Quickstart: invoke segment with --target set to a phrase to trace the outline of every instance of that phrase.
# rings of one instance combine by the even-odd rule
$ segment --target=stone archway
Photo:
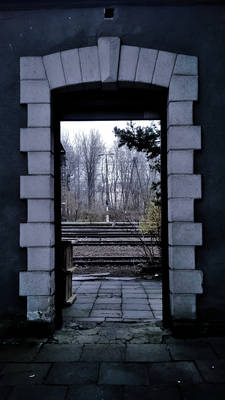
[[[54,150],[52,146],[50,94],[52,89],[73,85],[101,82],[103,84],[125,82],[132,87],[134,82],[150,85],[155,85],[168,88],[168,108],[167,113],[168,135],[168,229],[171,313],[172,319],[196,319],[196,295],[202,292],[202,271],[195,269],[195,246],[202,245],[202,224],[194,222],[194,199],[201,198],[201,176],[194,174],[193,165],[194,149],[201,149],[201,128],[193,125],[193,102],[198,99],[198,74],[197,57],[132,46],[122,45],[118,37],[103,37],[98,39],[98,45],[59,52],[41,57],[21,57],[20,62],[20,103],[28,105],[27,127],[20,130],[20,150],[28,154],[28,176],[21,176],[20,187],[20,197],[27,200],[28,213],[27,222],[20,225],[20,246],[27,248],[27,272],[20,272],[19,294],[27,297],[27,319],[32,320],[53,321],[55,312],[54,299],[54,253],[54,175],[53,164]]]

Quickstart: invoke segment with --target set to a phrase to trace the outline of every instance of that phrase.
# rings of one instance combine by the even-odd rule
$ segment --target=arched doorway
[[[194,199],[201,198],[201,176],[194,174],[193,165],[194,149],[201,149],[201,137],[200,126],[193,126],[193,103],[198,97],[198,78],[197,57],[131,46],[121,45],[119,37],[103,37],[98,39],[98,46],[87,47],[59,52],[42,57],[21,57],[21,104],[28,104],[27,128],[22,128],[20,133],[21,145],[20,150],[28,153],[28,176],[21,176],[20,193],[22,199],[27,199],[28,207],[28,221],[20,226],[20,245],[27,248],[27,272],[20,272],[20,296],[27,296],[27,319],[53,322],[55,311],[55,259],[54,173],[53,165],[54,153],[51,125],[51,90],[58,88],[66,88],[72,85],[75,89],[89,90],[100,86],[107,89],[124,85],[132,89],[136,85],[147,87],[155,86],[168,89],[167,122],[168,163],[167,167],[168,205],[169,284],[170,306],[172,319],[196,319],[196,295],[202,292],[202,272],[195,268],[195,246],[202,245],[202,224],[194,222]]]

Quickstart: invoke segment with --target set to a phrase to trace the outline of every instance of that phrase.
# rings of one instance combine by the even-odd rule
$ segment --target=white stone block
[[[59,87],[65,86],[66,85],[64,73],[61,58],[60,52],[58,52],[43,57],[43,61],[45,68],[50,87],[52,89]]]
[[[119,69],[118,80],[121,81],[133,82],[135,79],[135,75],[137,67],[138,58],[140,49],[139,47],[122,45],[124,46],[121,46],[120,55],[120,60]]]
[[[192,125],[193,123],[193,103],[190,101],[178,101],[176,102],[170,102],[168,106],[168,118],[167,122],[168,126],[175,125]]]
[[[23,223],[25,224],[20,224],[20,246],[23,247],[35,247],[48,246],[46,247],[53,246],[55,243],[55,235],[54,224],[50,223]]]
[[[97,46],[89,46],[91,47],[87,47],[81,48],[79,50],[79,55],[80,59],[81,67],[82,78],[83,82],[96,82],[101,81],[99,63],[98,53],[98,49]]]
[[[192,174],[190,175],[172,175],[168,176],[168,198],[194,198],[198,199],[201,198],[201,175]]]
[[[54,175],[54,160],[53,156],[51,152],[28,152],[28,173],[31,174],[35,174],[40,175],[45,174],[49,175],[50,174]]]
[[[158,53],[158,51],[153,49],[141,48],[140,50],[137,68],[135,81],[137,82],[150,83],[152,82],[153,74],[155,66]]]
[[[54,318],[55,314],[55,300],[54,295],[50,295],[52,296],[27,296],[27,319],[32,321],[37,320],[48,322],[52,322]]]
[[[170,276],[170,289],[171,293],[182,294],[199,294],[203,293],[203,287],[202,289],[203,279],[203,275],[202,271],[198,270],[170,270],[169,274]]]
[[[168,229],[169,245],[186,246],[198,246],[202,245],[202,224],[200,223],[186,222],[172,222],[168,224]]]
[[[19,295],[22,296],[36,296],[34,295],[42,296],[46,296],[51,295],[55,292],[53,278],[51,277],[54,277],[54,273],[42,271],[40,272],[20,272],[19,281]]]
[[[65,76],[66,84],[69,85],[76,84],[80,84],[82,81],[80,63],[78,49],[72,49],[74,50],[69,50],[61,52],[61,58],[63,66],[63,68]]]
[[[198,58],[194,56],[190,56],[186,55],[178,54],[175,65],[174,72],[173,71],[174,74],[189,75],[197,75],[198,73]]]
[[[50,176],[21,176],[20,179],[20,198],[35,199],[41,198],[45,199],[46,198],[53,199],[54,197],[54,179]]]
[[[23,80],[21,81],[20,82],[20,102],[21,104],[34,103],[49,103],[50,101],[50,89],[47,80]]]
[[[193,246],[169,246],[169,267],[173,269],[195,269],[195,247]]]
[[[45,199],[29,199],[28,202],[28,222],[54,222],[54,202],[53,200]]]
[[[173,75],[173,76],[170,83],[169,92],[169,100],[172,101],[182,101],[189,100],[196,101],[198,98],[198,80],[197,76],[196,76],[195,76]]]
[[[196,295],[194,294],[187,294],[189,295],[183,294],[181,295],[171,294],[170,297],[171,315],[173,319],[185,319],[192,320],[196,319]]]
[[[44,68],[43,64],[42,57],[20,57],[20,78],[21,80],[32,79],[46,79],[45,69]]]
[[[189,199],[180,198],[176,199],[169,199],[168,202],[168,219],[170,222],[177,221],[190,221],[190,222],[194,221],[194,203],[193,199]]]
[[[199,126],[195,126],[191,125],[189,126],[171,126],[168,131],[167,141],[168,145],[168,150],[175,149],[201,149],[201,127]]]
[[[116,82],[117,80],[119,60],[120,48],[120,39],[117,37],[100,37],[98,40],[98,48],[100,67],[101,78],[102,82]]]
[[[176,58],[176,54],[164,51],[159,51],[157,59],[153,77],[152,84],[164,87],[169,87],[170,80],[172,75]]]
[[[52,144],[51,141],[51,133],[49,128],[21,128],[20,131],[20,151],[28,152],[29,151],[51,151]]]
[[[45,103],[47,104],[28,104],[28,127],[50,127],[50,104]]]
[[[168,152],[167,165],[168,163],[168,174],[192,174],[193,172],[193,150],[172,150]]]
[[[48,296],[37,296],[39,295],[34,296],[30,295],[32,296],[28,296],[27,301],[27,310],[31,312],[34,311],[48,312],[46,311],[50,310],[48,309],[54,306],[55,300],[54,295]]]
[[[50,271],[55,268],[55,248],[53,247],[31,247],[27,249],[28,270],[30,271],[34,270],[43,270]]]

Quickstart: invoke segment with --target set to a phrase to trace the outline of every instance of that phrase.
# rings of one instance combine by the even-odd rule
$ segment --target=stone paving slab
[[[201,384],[197,385],[185,385],[180,387],[182,395],[183,400],[224,400],[225,398],[225,385],[223,384]]]
[[[12,363],[14,364],[6,364],[6,365],[1,372],[0,381],[0,386],[4,385],[9,386],[19,385],[26,384],[31,385],[42,384],[50,368],[51,364],[45,364],[23,363],[16,363],[18,364]]]
[[[82,351],[82,345],[70,344],[45,344],[37,355],[35,359],[35,361],[42,362],[68,362],[77,361],[80,359]]]
[[[75,385],[77,386],[72,386],[69,390],[67,400],[123,400],[123,387],[121,386],[105,385]]]
[[[125,360],[127,361],[140,362],[153,362],[170,361],[171,359],[169,352],[166,345],[164,344],[128,344],[126,348],[126,355]]]
[[[131,302],[129,303],[124,303],[122,307],[122,310],[125,311],[151,311],[150,307],[148,303],[139,303]]]
[[[99,303],[94,305],[93,311],[98,310],[110,310],[108,311],[113,310],[111,311],[116,310],[120,310],[121,308],[121,307],[120,303],[104,303],[104,306],[102,305],[103,303]]]
[[[24,386],[18,386],[14,388],[13,389],[8,399],[9,400],[65,400],[66,396],[67,388],[65,387],[53,386],[49,386],[45,385],[41,386],[36,385],[34,386],[26,386],[22,385]],[[2,400],[1,397],[0,398]]]
[[[207,383],[225,383],[225,360],[219,360],[213,359],[211,360],[197,360],[196,363],[199,370],[204,379]]]
[[[100,366],[99,380],[99,384],[127,385],[148,385],[149,383],[147,371],[147,366],[134,363],[102,363]]]
[[[216,353],[214,353],[210,346],[206,343],[203,343],[199,342],[201,343],[189,344],[191,343],[175,344],[169,344],[168,347],[171,354],[173,360],[192,360],[197,359],[202,360],[213,359],[216,357]]]
[[[180,362],[170,362],[154,364],[150,364],[148,369],[150,378],[150,383],[155,384],[169,383],[173,384],[177,383],[181,384],[186,383],[201,383],[202,379],[194,363],[189,361],[182,361]]]
[[[123,313],[123,317],[126,318],[141,319],[150,318],[154,318],[154,317],[151,311],[124,311]]]
[[[28,344],[0,344],[0,362],[5,361],[19,362],[28,361],[32,361],[38,352],[41,346],[41,343],[37,344],[38,343],[32,343]]]
[[[124,361],[125,357],[125,345],[111,345],[97,344],[95,345],[85,345],[83,349],[81,357],[81,361],[91,362],[92,361],[104,361],[109,362]]]
[[[126,386],[124,389],[124,400],[139,400],[137,399],[146,400],[180,400],[180,395],[178,387],[174,385],[174,386],[165,387],[165,385],[161,385],[155,387],[151,385],[149,386]]]
[[[62,385],[83,384],[96,383],[98,376],[98,363],[92,363],[80,362],[72,363],[67,362],[65,363],[58,363],[54,364],[46,380],[46,384],[57,385]]]
[[[217,337],[213,338],[209,338],[209,342],[220,359],[221,358],[225,358],[225,338],[220,337]]]

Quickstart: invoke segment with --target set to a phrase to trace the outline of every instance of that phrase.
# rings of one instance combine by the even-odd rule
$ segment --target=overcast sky
[[[113,128],[116,126],[122,129],[126,127],[128,121],[117,121],[112,121],[61,121],[61,133],[63,136],[69,134],[70,139],[72,142],[74,134],[85,132],[83,133],[88,133],[92,129],[98,130],[101,136],[107,147],[112,145],[115,138],[113,132]],[[146,120],[140,120],[136,121],[132,121],[139,126],[145,127],[149,125],[150,121]]]

